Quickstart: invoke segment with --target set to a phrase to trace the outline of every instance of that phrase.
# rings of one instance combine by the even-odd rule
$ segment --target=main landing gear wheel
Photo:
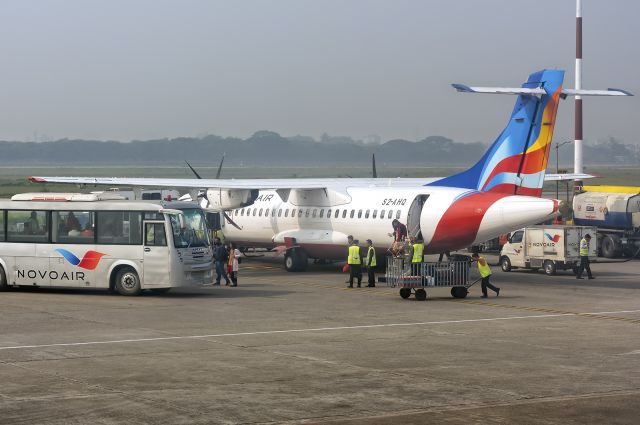
[[[425,290],[421,288],[415,291],[415,296],[416,300],[421,301],[425,301],[427,297],[427,294]]]
[[[468,293],[468,289],[465,287],[454,287],[452,288],[451,289],[451,295],[455,298],[464,298],[466,297]]]
[[[401,298],[406,299],[410,297],[411,293],[411,289],[409,288],[400,288],[399,292],[401,297]]]
[[[285,254],[284,261],[285,269],[290,272],[300,272],[306,270],[308,263],[308,256],[304,250],[297,248],[293,248],[288,250]]]

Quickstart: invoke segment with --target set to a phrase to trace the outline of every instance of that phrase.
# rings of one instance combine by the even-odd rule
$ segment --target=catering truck
[[[595,227],[552,225],[542,225],[524,228],[511,233],[506,244],[502,248],[500,255],[500,264],[503,271],[508,272],[515,268],[523,268],[537,270],[542,268],[547,275],[554,275],[557,270],[565,270],[570,269],[576,272],[579,264],[579,248],[580,240],[587,234],[592,235],[592,241],[596,240],[597,229]],[[589,256],[595,258],[597,254],[597,244],[591,242]]]
[[[604,186],[585,186],[586,191],[574,196],[573,202],[574,218],[574,225],[598,226],[598,239],[597,244],[600,248],[601,255],[608,258],[615,258],[623,255],[630,256],[637,256],[640,252],[640,187]]]

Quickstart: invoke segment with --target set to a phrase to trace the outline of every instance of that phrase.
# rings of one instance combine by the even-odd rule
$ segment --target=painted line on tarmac
[[[0,350],[9,350],[42,348],[65,347],[116,344],[151,342],[157,342],[177,340],[191,340],[240,336],[252,336],[299,333],[306,333],[325,332],[347,330],[356,330],[401,327],[410,327],[432,325],[458,324],[515,320],[538,319],[570,317],[579,317],[585,315],[618,314],[627,313],[635,313],[640,312],[640,310],[629,310],[625,311],[595,312],[549,314],[540,315],[520,316],[452,320],[422,322],[381,324],[312,328],[277,330],[248,332],[226,333],[199,335],[175,336],[143,338],[97,341],[93,341],[58,343],[30,345],[0,346]]]

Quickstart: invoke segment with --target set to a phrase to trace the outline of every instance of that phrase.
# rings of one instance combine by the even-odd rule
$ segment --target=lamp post
[[[561,142],[557,142],[555,147],[556,151],[556,174],[559,174],[559,148],[562,146],[573,142],[572,140],[568,140],[568,141]],[[556,199],[560,198],[559,197],[559,180],[557,180],[556,183]]]

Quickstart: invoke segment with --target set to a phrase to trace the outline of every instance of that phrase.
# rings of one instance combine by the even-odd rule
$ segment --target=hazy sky
[[[575,0],[385,0],[161,1],[157,0],[1,0],[0,9],[0,140],[33,140],[35,134],[55,137],[127,140],[211,134],[245,137],[265,128],[286,135],[302,134],[318,137],[323,133],[361,137],[376,133],[384,139],[444,135],[460,141],[492,141],[505,124],[515,99],[510,96],[457,94],[449,84],[455,82],[482,85],[520,85],[532,71],[544,68],[567,69],[566,87],[573,87],[575,36]],[[629,142],[640,142],[640,57],[639,2],[631,0],[584,0],[584,88],[621,87],[639,95],[633,98],[590,98],[585,100],[585,140],[614,136]],[[573,134],[573,100],[561,104],[555,140],[570,139]]]

